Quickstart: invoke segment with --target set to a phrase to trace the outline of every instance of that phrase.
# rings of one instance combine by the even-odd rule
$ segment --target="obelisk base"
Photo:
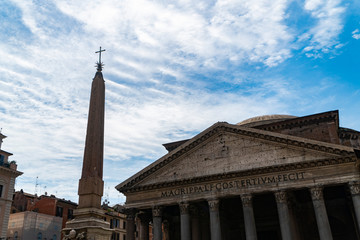
[[[74,239],[78,240],[110,240],[112,232],[110,228],[110,224],[103,220],[103,211],[95,208],[87,208],[83,209],[75,209],[74,214],[75,218],[67,222],[65,227],[62,231],[65,240],[70,240]]]

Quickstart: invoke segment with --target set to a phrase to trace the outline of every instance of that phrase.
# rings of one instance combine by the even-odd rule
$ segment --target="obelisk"
[[[101,198],[103,194],[103,189],[104,183],[102,179],[103,175],[103,159],[104,137],[104,120],[105,98],[105,85],[102,72],[101,52],[105,51],[100,48],[99,55],[99,61],[97,64],[97,71],[93,79],[92,84],[90,100],[86,139],[84,153],[81,179],[79,181],[78,193],[79,197],[79,203],[78,207],[74,212],[74,219],[66,223],[66,228],[63,229],[63,234],[69,239],[74,236],[80,239],[83,235],[85,239],[103,240],[109,240],[111,236],[111,230],[108,223],[103,220],[104,213],[101,209]]]

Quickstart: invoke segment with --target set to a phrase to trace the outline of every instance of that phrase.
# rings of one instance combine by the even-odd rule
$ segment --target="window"
[[[126,229],[126,223],[127,222],[123,221],[123,229]]]
[[[0,185],[0,197],[2,197],[3,185]]]
[[[119,219],[111,219],[110,222],[110,228],[119,228],[120,227],[120,223]]]
[[[67,215],[68,219],[73,219],[74,218],[73,215],[73,209],[68,209],[68,217]]]
[[[18,238],[18,232],[16,230],[13,236],[14,239],[17,240]]]
[[[123,235],[123,240],[126,240],[126,235]]]
[[[42,240],[42,233],[40,231],[37,236],[37,240]]]
[[[5,156],[1,154],[0,155],[0,165],[1,167],[4,163]]]
[[[118,233],[112,233],[111,240],[120,240],[120,234]]]
[[[57,236],[58,235],[54,234],[52,240],[57,240]]]
[[[56,209],[56,216],[63,217],[63,208],[59,206],[57,206]]]

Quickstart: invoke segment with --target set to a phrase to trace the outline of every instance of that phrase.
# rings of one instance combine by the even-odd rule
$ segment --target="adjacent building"
[[[21,212],[10,214],[10,218],[7,233],[7,239],[20,240],[60,240],[61,238],[62,218],[60,217],[29,211],[24,211],[26,212]]]
[[[77,204],[69,200],[61,199],[53,195],[47,195],[47,194],[39,196],[31,194],[25,192],[24,193],[22,189],[14,193],[12,208],[12,213],[27,211],[39,212],[40,213],[63,218],[62,219],[62,226],[65,226],[66,221],[73,219],[73,212],[76,208]]]
[[[53,217],[57,217],[61,219],[61,225],[59,229],[58,237],[60,237],[60,232],[63,227],[65,227],[66,222],[73,219],[73,212],[76,208],[77,204],[69,200],[61,199],[53,195],[48,196],[47,194],[39,196],[23,192],[23,189],[14,193],[12,208],[12,214],[10,215],[10,219],[16,219],[16,221],[21,221],[18,219],[34,218],[36,215],[18,215],[15,213],[26,212],[31,212],[40,213],[42,217],[44,215],[48,215],[49,219],[54,219],[54,224],[57,225],[57,218],[51,218]],[[12,237],[15,231],[9,226],[8,237]],[[50,232],[42,232],[42,235],[51,235],[53,230],[52,227]],[[34,224],[34,226],[32,226],[34,231],[38,231]],[[27,231],[31,231],[29,228]],[[16,234],[19,235],[19,232]],[[13,232],[9,231],[13,230]]]
[[[153,240],[230,240],[293,239],[350,240],[360,239],[360,132],[339,126],[339,111],[332,111],[300,117],[281,115],[270,115],[252,118],[236,124],[221,122],[216,123],[190,139],[163,145],[168,149],[169,153],[115,187],[126,196],[127,220],[127,240],[133,240],[138,237],[142,240],[149,239],[149,222],[153,223]],[[141,219],[139,232],[135,232],[136,217]]]
[[[22,172],[17,171],[17,166],[15,161],[9,161],[9,157],[13,154],[2,150],[1,146],[3,141],[6,136],[0,133],[0,232],[0,239],[5,239],[6,237],[7,230],[12,201],[14,189],[15,181],[16,177],[21,176]]]
[[[121,205],[115,205],[114,207],[110,207],[106,205],[103,205],[102,208],[104,211],[104,220],[110,224],[110,228],[112,231],[111,240],[126,240],[126,216],[124,212],[125,208]]]

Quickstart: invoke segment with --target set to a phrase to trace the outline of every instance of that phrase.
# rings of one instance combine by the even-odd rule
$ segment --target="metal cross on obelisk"
[[[104,49],[102,50],[100,45],[100,50],[95,52],[95,53],[99,53],[99,62],[97,64],[97,69],[100,73],[102,70],[102,66],[104,66],[104,64],[102,64],[101,59],[101,52],[107,51]]]

